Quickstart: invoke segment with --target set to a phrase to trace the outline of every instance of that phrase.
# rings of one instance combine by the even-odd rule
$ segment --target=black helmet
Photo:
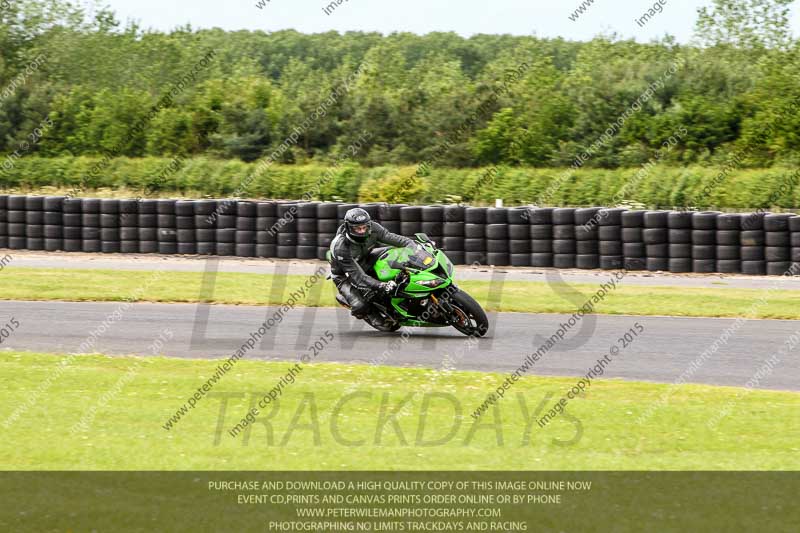
[[[371,231],[371,218],[369,214],[366,210],[359,208],[355,208],[347,211],[344,218],[345,226],[345,231],[347,238],[353,242],[362,243],[366,241],[370,235]]]

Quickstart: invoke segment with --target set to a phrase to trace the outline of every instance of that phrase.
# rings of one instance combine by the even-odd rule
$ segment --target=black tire
[[[529,208],[528,211],[529,223],[532,225],[552,225],[553,218],[552,217],[553,212],[553,208]]]
[[[180,230],[180,229],[189,230],[195,230],[194,216],[175,216],[175,227]]]
[[[508,249],[511,254],[520,254],[529,255],[531,251],[530,246],[530,240],[508,240]]]
[[[741,246],[717,245],[715,251],[717,260],[741,260]]]
[[[139,200],[135,199],[123,199],[119,201],[119,210],[120,214],[125,215],[133,215],[138,214],[139,209]]]
[[[485,224],[478,224],[468,223],[464,225],[464,236],[471,239],[480,238],[485,238],[486,234],[486,228]]]
[[[62,223],[65,227],[66,226],[78,227],[82,225],[82,215],[80,214],[68,213],[63,214]]]
[[[82,252],[82,241],[78,239],[64,239],[63,244],[63,250],[67,252]]]
[[[646,211],[643,216],[643,228],[668,228],[668,211]]]
[[[575,225],[578,226],[589,224],[593,227],[597,226],[599,222],[598,214],[601,208],[591,207],[593,208],[581,208],[575,209],[574,216]]]
[[[575,240],[575,225],[566,224],[564,225],[557,225],[553,226],[553,240]]]
[[[553,240],[552,245],[553,253],[560,255],[574,255],[577,250],[576,241],[564,239],[565,240]]]
[[[44,212],[38,211],[27,211],[25,214],[25,223],[29,225],[44,225]]]
[[[665,272],[669,270],[669,259],[665,257],[648,257],[646,260],[646,270],[653,272]]]
[[[157,239],[159,243],[173,243],[177,242],[177,230],[170,228],[159,228],[158,230]]]
[[[721,214],[718,212],[708,211],[706,212],[694,212],[692,218],[692,227],[696,230],[717,230],[717,217]]]
[[[530,240],[530,226],[526,225],[518,225],[510,224],[507,226],[508,234],[508,238],[511,240]]]
[[[486,256],[484,252],[476,251],[465,251],[465,264],[470,265],[487,265],[487,260]]]
[[[658,244],[645,244],[646,252],[646,257],[651,258],[669,258],[669,245],[665,243]]]
[[[480,252],[482,253],[486,251],[486,240],[482,238],[476,239],[468,238],[464,240],[464,250],[467,252]]]
[[[44,238],[44,251],[58,251],[62,250],[63,246],[63,239],[55,238]]]
[[[595,254],[575,254],[575,264],[576,268],[583,269],[596,269],[600,267],[600,262],[599,255]]]
[[[235,215],[221,214],[216,218],[216,225],[217,229],[236,229],[237,218]]]
[[[162,228],[176,228],[176,216],[169,214],[157,214],[157,227]]]
[[[598,240],[598,226],[594,226],[588,227],[581,225],[574,225],[574,239],[584,241],[594,240]]]
[[[317,247],[318,243],[318,237],[316,233],[297,233],[297,242],[298,246],[306,246]],[[255,243],[255,234],[253,231],[252,240],[247,242]],[[238,241],[238,234],[242,232],[237,232],[237,243]]]
[[[235,255],[238,257],[256,257],[256,244],[235,244]],[[316,247],[312,247],[314,251],[313,257],[317,256],[316,255]]]
[[[402,222],[394,220],[387,221],[382,221],[381,223],[387,231],[398,234],[401,234]]]
[[[769,260],[766,264],[766,274],[772,276],[782,276],[791,268],[792,264],[790,261],[771,262]]]
[[[692,264],[692,268],[694,273],[714,273],[716,270],[716,259],[693,259]]]
[[[742,215],[735,213],[722,213],[716,216],[716,226],[718,231],[740,231],[741,227]]]
[[[81,240],[82,236],[82,228],[78,226],[79,227],[66,227],[66,225],[63,229],[63,239]],[[137,231],[137,239],[138,237],[138,228]]]
[[[692,245],[691,250],[692,255],[690,256],[694,259],[699,260],[717,260],[716,251],[716,246],[708,245]]]
[[[509,253],[496,252],[498,253],[487,252],[486,256],[487,260],[487,264],[494,266],[508,266],[510,262]]]
[[[622,227],[618,225],[606,225],[598,227],[598,236],[599,240],[604,241],[622,241]]]
[[[157,215],[153,214],[138,214],[138,228],[153,228],[157,227]]]
[[[422,222],[422,208],[418,206],[407,206],[401,208],[400,213],[400,220],[403,222]],[[344,217],[338,217],[341,219]]]
[[[329,248],[329,247],[336,235],[337,234],[331,233],[321,233],[317,235],[317,246],[322,247]],[[259,242],[258,237],[256,243],[261,244],[267,244],[265,243]]]
[[[321,219],[316,221],[316,231],[319,233],[334,233],[338,230],[339,226],[339,221],[332,219]],[[259,229],[262,230],[266,229],[269,226],[261,227],[259,224]]]
[[[462,265],[466,264],[465,261],[465,252],[461,251],[448,251],[447,255],[451,262],[455,265]],[[325,257],[324,252],[319,259],[324,261]],[[328,250],[326,248],[322,250]]]
[[[660,244],[668,242],[668,230],[665,228],[647,228],[643,229],[642,236],[643,242],[647,244]]]
[[[156,204],[157,208],[156,212],[160,215],[176,215],[176,209],[175,211],[177,201],[172,199],[159,199]]]
[[[575,268],[576,262],[576,254],[553,254],[553,267],[557,268],[566,269],[570,269]]]
[[[48,196],[43,199],[42,206],[42,211],[48,211],[61,212],[63,209],[63,203],[66,197],[60,196]],[[6,207],[0,205],[0,209]]]
[[[500,207],[502,208],[488,208],[486,212],[486,218],[487,224],[508,224],[508,209]]]
[[[465,211],[465,222],[468,224],[478,224],[485,225],[487,220],[486,208],[480,207],[468,207]]]
[[[10,223],[15,223],[26,224],[27,211],[7,211],[7,221]]]
[[[592,240],[590,241],[576,241],[576,255],[595,255],[599,254],[599,241]]]
[[[158,253],[164,255],[173,255],[177,254],[177,242],[168,242],[162,241],[158,243]]]
[[[465,246],[463,237],[443,237],[443,246],[445,250],[450,251],[463,251]]]
[[[636,258],[638,257],[643,258],[647,256],[646,251],[646,244],[638,242],[634,242],[632,243],[623,243],[622,248],[622,256]]]
[[[196,253],[199,255],[206,255],[210,256],[212,255],[216,255],[216,246],[217,246],[215,242],[198,242],[196,246]]]
[[[221,256],[225,256],[229,257],[231,256],[235,256],[235,243],[231,242],[227,242],[223,243],[219,242],[216,245],[216,255]],[[295,247],[290,247],[293,249]]]
[[[443,227],[443,237],[458,237],[463,238],[465,230],[463,223],[445,223]]]
[[[100,227],[105,228],[119,228],[119,214],[100,214],[99,217]],[[92,214],[87,216],[93,216]]]
[[[508,239],[508,226],[505,224],[488,224],[486,227],[486,235],[487,239]]]
[[[23,236],[8,236],[8,248],[14,250],[22,250],[26,249],[27,245],[27,238]]]
[[[296,246],[286,245],[277,245],[277,258],[288,259],[296,258]]]
[[[83,227],[81,232],[81,236],[82,240],[100,240],[100,228],[87,227]]]
[[[24,209],[27,211],[44,211],[44,197],[40,196],[27,196],[25,199],[25,205]]]
[[[599,256],[600,268],[604,270],[609,270],[622,269],[624,266],[624,257],[620,255],[612,256],[606,256],[603,255]]]
[[[444,206],[422,206],[421,217],[422,222],[444,222]]]
[[[139,241],[120,241],[120,253],[131,254],[139,253]]]
[[[716,235],[716,239],[717,245],[732,246],[741,246],[741,231],[737,230],[717,230]]]
[[[452,296],[450,303],[453,307],[457,309],[455,318],[453,316],[453,327],[465,335],[475,337],[481,337],[485,336],[489,329],[489,321],[485,312],[479,304],[468,294],[458,289]]]
[[[379,218],[382,222],[389,221],[400,221],[400,213],[401,205],[381,204],[378,210],[379,214]],[[317,213],[319,218],[336,218],[336,213],[330,214],[334,210],[329,208],[323,210],[323,207],[330,204],[319,204]]]
[[[57,225],[44,225],[43,228],[43,237],[47,239],[63,239],[63,226]]]
[[[277,244],[280,246],[296,247],[297,243],[297,233],[279,233],[277,236]]]
[[[443,234],[443,222],[421,222],[421,232],[427,235],[432,238],[439,237]]]
[[[342,203],[337,205],[337,211],[336,220],[343,220],[347,212],[351,209],[359,207],[359,204]],[[281,211],[281,204],[278,204],[278,216],[280,217],[284,215]],[[417,206],[411,206],[418,210],[421,217],[421,212]],[[401,211],[401,220],[405,220],[402,217],[402,208]]]
[[[531,240],[531,250],[533,254],[539,253],[552,254],[553,250],[553,240],[544,240],[538,239],[536,240]]]
[[[121,249],[120,241],[101,241],[101,253],[120,253]]]
[[[800,216],[796,215],[789,217],[788,223],[789,229],[792,232],[796,232],[800,233]]]
[[[741,261],[736,259],[718,259],[716,263],[716,271],[720,273],[741,273]]]
[[[693,271],[693,266],[691,258],[669,258],[669,271],[673,273],[688,273]]]
[[[672,211],[667,213],[667,227],[670,229],[687,229],[691,230],[693,227],[693,213],[682,211]]]
[[[256,230],[256,217],[247,217],[237,216],[236,221],[235,227],[237,230],[252,231]],[[314,223],[314,229],[311,231],[315,231],[316,228]]]
[[[790,246],[793,247],[800,247],[800,233],[791,233],[790,236]]]
[[[43,225],[63,225],[63,213],[59,212],[47,211],[43,213]]]
[[[91,198],[82,198],[81,201],[81,213],[99,214],[100,210],[100,200]]]
[[[554,225],[575,225],[575,208],[555,208],[552,213],[552,221]]]
[[[29,238],[44,238],[44,226],[40,225],[26,225],[26,236]]]
[[[44,250],[44,239],[40,237],[35,238],[26,238],[26,244],[25,248],[28,250],[32,250],[39,251]]]
[[[509,262],[510,266],[517,267],[526,267],[530,266],[530,253],[509,253]]]
[[[138,232],[139,236],[138,240],[143,241],[158,241],[158,228],[139,228]]]
[[[765,231],[765,245],[769,247],[772,246],[781,246],[786,247],[791,246],[790,232]]]
[[[100,233],[100,241],[119,242],[121,237],[119,228],[101,228]]]
[[[486,251],[490,254],[496,253],[499,254],[505,254],[509,253],[510,249],[509,240],[504,240],[486,239]]]
[[[176,232],[176,236],[177,242],[182,243],[197,243],[197,234],[196,230],[190,229],[178,229]]]
[[[800,262],[800,247],[794,247],[790,249],[790,257],[792,262]]]
[[[405,221],[401,223],[401,234],[410,237],[417,233],[420,233],[422,230],[422,223],[417,221],[418,222],[409,222]]]
[[[530,264],[534,267],[553,267],[553,253],[540,253],[536,252],[531,254],[531,259]]]
[[[764,257],[767,262],[785,262],[790,261],[791,254],[790,252],[790,248],[786,247],[776,247],[768,246],[764,248]]]
[[[78,214],[82,213],[82,202],[80,198],[66,198],[62,205],[62,209],[63,213]],[[9,206],[8,209],[12,209]],[[74,246],[74,244],[70,246]]]
[[[716,245],[716,230],[710,230],[704,229],[702,230],[692,230],[692,243],[696,245]]]
[[[605,256],[623,256],[623,243],[619,241],[599,241],[598,251],[600,255]]]
[[[668,256],[670,258],[692,258],[692,244],[687,244],[681,243],[679,244],[669,244],[668,247],[669,247]]]
[[[223,243],[230,244],[235,243],[236,234],[236,230],[231,228],[224,229],[217,229],[215,232],[216,236],[215,241],[218,243]]]
[[[763,246],[765,243],[765,232],[762,230],[745,230],[741,232],[740,241],[742,246]]]
[[[81,215],[82,219],[81,225],[85,227],[100,227],[100,214],[92,213],[85,213]]]
[[[508,210],[507,214],[508,220],[509,225],[529,225],[530,216],[528,207],[516,207]]]
[[[645,211],[637,210],[630,211],[626,211],[621,214],[621,225],[625,228],[642,228],[644,225],[644,215]]]
[[[197,244],[192,242],[191,243],[183,242],[178,242],[177,245],[176,253],[180,255],[196,255],[197,251]]]
[[[622,214],[627,210],[624,208],[604,208],[599,210],[598,214],[598,224],[601,226],[622,226]]]
[[[647,269],[647,259],[643,257],[625,257],[623,265],[626,270],[635,271],[641,271]]]
[[[766,261],[754,261],[742,260],[741,263],[741,273],[748,275],[766,275]]]
[[[217,200],[205,200],[196,200],[193,202],[194,214],[206,216],[215,213],[217,209]]]
[[[740,256],[742,261],[765,261],[765,248],[762,246],[741,246],[740,249]]]
[[[86,253],[97,253],[101,252],[102,246],[102,242],[99,239],[95,240],[82,240],[82,251]]]
[[[671,244],[692,244],[692,229],[668,229],[668,242]]]
[[[138,214],[157,214],[157,200],[151,199],[144,199],[140,201],[138,208]]]
[[[314,233],[318,231],[317,228],[318,222],[316,219],[302,218],[297,218],[297,233]],[[253,229],[257,228],[256,227],[255,223],[253,223]],[[238,229],[248,229],[246,228],[240,228],[237,226]],[[257,219],[250,219],[254,221]],[[241,218],[238,220],[242,220]]]
[[[765,215],[763,219],[763,227],[765,231],[773,231],[782,232],[789,231],[789,219],[794,215],[786,213],[774,213]]]
[[[26,211],[26,206],[27,196],[23,195],[6,195],[6,208],[9,210]]]
[[[27,232],[27,226],[23,223],[7,223],[7,233],[9,236],[20,237],[25,237]]]
[[[534,240],[547,240],[552,239],[553,230],[553,226],[548,224],[538,224],[529,226],[530,234],[530,238]]]

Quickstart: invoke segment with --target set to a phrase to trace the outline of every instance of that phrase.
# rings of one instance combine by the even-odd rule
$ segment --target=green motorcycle
[[[397,286],[393,293],[378,296],[372,303],[386,319],[383,324],[374,324],[370,319],[365,319],[372,327],[380,331],[393,332],[404,326],[417,327],[444,327],[451,326],[467,336],[483,337],[489,329],[489,321],[482,307],[469,295],[458,288],[453,280],[454,266],[445,254],[424,234],[415,234],[420,247],[387,248],[377,258],[369,274],[384,282],[394,280]],[[337,295],[337,300],[342,306],[349,307],[341,295]]]

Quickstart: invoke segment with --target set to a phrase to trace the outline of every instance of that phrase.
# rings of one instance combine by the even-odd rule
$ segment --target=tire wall
[[[800,270],[800,216],[791,214],[660,211],[637,211],[618,208],[489,208],[452,205],[422,206],[304,202],[145,199],[133,200],[0,195],[0,249],[104,253],[141,253],[301,259],[323,259],[346,210],[361,206],[390,231],[408,236],[422,232],[434,239],[455,264],[594,269],[615,269],[707,273],[740,273],[752,275],[782,275],[794,265]]]

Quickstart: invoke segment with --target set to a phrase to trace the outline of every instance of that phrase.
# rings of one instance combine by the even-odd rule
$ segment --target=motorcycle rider
[[[359,319],[368,317],[373,324],[380,325],[384,322],[382,316],[370,303],[378,292],[390,293],[398,287],[394,281],[382,282],[366,273],[385,249],[378,244],[399,247],[414,247],[415,243],[412,239],[392,233],[376,222],[372,220],[368,212],[360,208],[354,208],[346,212],[344,220],[330,246],[331,256],[331,274],[339,292],[349,305],[353,316]]]

